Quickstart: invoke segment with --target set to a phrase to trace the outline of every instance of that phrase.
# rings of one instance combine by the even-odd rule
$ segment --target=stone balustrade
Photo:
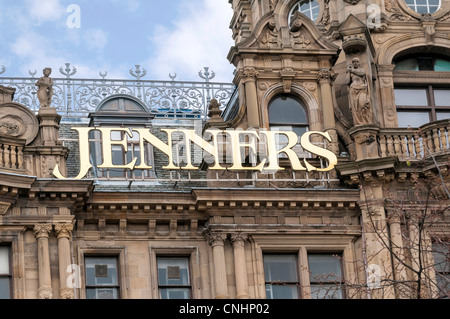
[[[435,154],[446,151],[450,149],[450,138],[449,134],[450,128],[450,119],[446,119],[424,125],[419,128],[385,128],[380,130],[379,138],[380,148],[380,153],[381,157],[386,157],[395,156],[402,160],[419,160],[424,158],[431,154]]]
[[[24,164],[23,148],[24,150],[25,140],[19,140],[8,138],[0,138],[0,170],[24,170]]]

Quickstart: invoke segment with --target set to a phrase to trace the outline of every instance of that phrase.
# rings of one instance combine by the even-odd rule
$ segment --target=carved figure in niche
[[[37,94],[40,104],[41,107],[50,107],[53,94],[53,79],[49,77],[53,69],[49,68],[45,68],[43,71],[44,76],[39,79],[36,83],[36,86],[39,87]]]
[[[373,124],[373,116],[371,104],[370,92],[370,88],[366,73],[364,69],[360,67],[360,61],[358,58],[354,58],[349,66],[348,64],[347,71],[346,83],[349,87],[349,102],[350,110],[352,113],[355,126],[369,124]]]

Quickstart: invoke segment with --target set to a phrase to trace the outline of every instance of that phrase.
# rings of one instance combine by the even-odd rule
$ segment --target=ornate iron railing
[[[107,72],[99,72],[101,79],[90,79],[72,78],[77,72],[76,68],[67,63],[58,70],[66,78],[54,78],[52,104],[63,117],[86,117],[89,113],[94,111],[101,101],[110,96],[117,94],[126,94],[137,98],[143,102],[151,113],[158,117],[197,118],[206,118],[208,113],[208,106],[211,99],[216,98],[224,109],[235,90],[235,85],[228,83],[212,82],[216,74],[207,67],[198,73],[202,81],[194,82],[176,81],[177,74],[169,74],[170,81],[160,81],[142,80],[148,72],[137,65],[129,72],[135,79],[131,80],[107,79]],[[36,71],[30,73],[31,77],[26,78],[18,77],[0,77],[0,85],[15,88],[14,102],[25,105],[35,112],[39,110],[39,102],[37,98],[37,88],[35,84],[38,80]],[[6,68],[0,65],[0,74],[5,73]]]

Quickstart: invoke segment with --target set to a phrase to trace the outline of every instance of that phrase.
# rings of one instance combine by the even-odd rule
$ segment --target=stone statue
[[[354,58],[349,66],[348,64],[347,71],[346,83],[349,87],[349,105],[352,113],[355,126],[369,124],[373,124],[373,115],[371,101],[370,88],[366,73],[364,69],[360,67],[360,61],[358,58]]]
[[[45,68],[43,71],[44,76],[39,79],[36,83],[36,86],[39,87],[37,94],[40,104],[41,107],[50,107],[53,94],[53,79],[49,77],[53,69],[49,68]]]

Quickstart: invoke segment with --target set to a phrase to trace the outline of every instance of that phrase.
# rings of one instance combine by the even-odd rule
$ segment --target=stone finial
[[[220,109],[221,104],[215,99],[210,100],[208,116],[210,118],[209,122],[220,123],[224,121],[222,117],[221,116],[222,112]]]
[[[40,104],[41,107],[50,107],[51,105],[52,98],[53,94],[53,79],[49,77],[53,69],[49,68],[45,68],[43,71],[44,76],[39,79],[36,83],[35,85],[39,88],[37,94]]]
[[[5,103],[9,103],[13,101],[16,90],[15,88],[5,87],[0,85],[0,104]]]

